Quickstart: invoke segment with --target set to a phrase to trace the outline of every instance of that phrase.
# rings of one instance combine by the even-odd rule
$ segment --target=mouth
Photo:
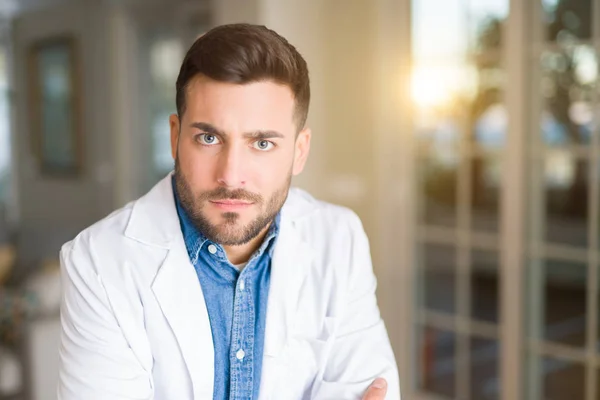
[[[233,211],[242,210],[247,208],[253,205],[253,203],[248,201],[240,200],[224,199],[219,200],[211,200],[210,203],[217,208],[226,211]]]

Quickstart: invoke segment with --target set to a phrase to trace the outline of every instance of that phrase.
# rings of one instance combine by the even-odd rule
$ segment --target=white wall
[[[32,385],[29,390],[32,396],[31,400],[55,400],[59,376],[58,371],[59,357],[60,335],[61,330],[60,319],[56,318],[45,318],[32,321],[27,325],[28,333],[28,353],[29,357],[28,364],[30,368],[31,379]]]
[[[107,173],[113,162],[109,121],[110,117],[108,105],[110,101],[106,83],[108,79],[108,44],[105,32],[106,11],[100,2],[81,0],[53,6],[47,9],[32,11],[20,16],[15,20],[13,35],[14,52],[16,128],[17,180],[20,213],[19,230],[19,254],[23,266],[34,263],[45,257],[56,257],[61,244],[70,239],[83,228],[103,216],[113,208],[112,184]],[[47,178],[40,174],[31,148],[30,103],[28,92],[27,59],[30,46],[38,40],[66,34],[71,35],[77,40],[81,63],[82,132],[84,137],[84,166],[82,176],[76,179]]]

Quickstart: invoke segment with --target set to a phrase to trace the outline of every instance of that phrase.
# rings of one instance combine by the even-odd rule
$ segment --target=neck
[[[271,224],[269,224],[255,237],[249,242],[242,245],[232,246],[222,246],[225,251],[228,259],[231,263],[235,265],[240,264],[247,262],[255,251],[259,248],[263,241],[269,229]]]

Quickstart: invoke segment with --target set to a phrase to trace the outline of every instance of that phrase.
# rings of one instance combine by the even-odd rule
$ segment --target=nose
[[[243,150],[236,146],[226,146],[219,156],[220,158],[218,162],[217,175],[217,180],[220,185],[231,188],[239,188],[244,186],[246,182],[244,169],[246,166],[243,158],[244,158]]]

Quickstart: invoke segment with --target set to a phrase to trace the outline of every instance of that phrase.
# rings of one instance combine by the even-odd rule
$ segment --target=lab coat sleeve
[[[143,368],[125,338],[112,309],[101,278],[97,271],[90,249],[83,248],[73,248],[72,242],[65,245],[61,251],[61,270],[63,290],[61,309],[61,336],[58,393],[58,400],[148,400],[153,399],[151,374]]]
[[[384,323],[380,316],[375,294],[376,280],[373,273],[368,240],[358,217],[353,212],[349,218],[350,232],[350,267],[345,273],[347,280],[341,315],[336,331],[333,343],[322,378],[316,385],[312,398],[316,400],[361,400],[368,386],[378,377],[384,377],[388,383],[386,400],[400,400],[400,393],[398,372],[394,356]]]

